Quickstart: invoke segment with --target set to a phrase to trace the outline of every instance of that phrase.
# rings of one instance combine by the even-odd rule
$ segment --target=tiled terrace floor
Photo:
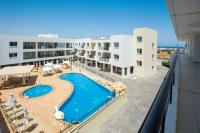
[[[177,133],[200,133],[200,63],[193,63],[191,59],[188,56],[184,55],[180,55],[180,81],[179,85],[180,85],[178,97],[178,103],[177,122]]]

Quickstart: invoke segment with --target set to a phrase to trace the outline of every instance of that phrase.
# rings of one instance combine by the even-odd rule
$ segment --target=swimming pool
[[[69,81],[74,85],[74,90],[72,94],[69,99],[68,99],[63,103],[59,109],[61,111],[64,113],[64,120],[70,123],[78,122],[82,122],[108,102],[115,96],[114,92],[111,91],[97,83],[85,76],[81,74],[77,73],[67,73],[69,74],[64,74],[60,76],[61,79]]]
[[[28,89],[23,92],[23,96],[26,98],[32,98],[42,96],[50,92],[51,90],[52,92],[52,87],[48,85],[39,85]]]

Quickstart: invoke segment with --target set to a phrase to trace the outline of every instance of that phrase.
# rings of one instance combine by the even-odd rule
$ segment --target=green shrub
[[[169,61],[162,61],[162,65],[167,67],[170,68],[171,62]]]

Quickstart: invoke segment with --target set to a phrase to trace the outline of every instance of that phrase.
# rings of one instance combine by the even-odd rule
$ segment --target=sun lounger
[[[29,121],[28,125],[27,125],[27,129],[26,130],[24,124],[17,128],[17,130],[19,133],[25,132],[26,131],[29,132],[29,130],[30,130],[30,132],[33,132],[37,127],[32,127],[32,126],[38,126],[38,124],[35,122],[35,120]],[[30,128],[33,128],[33,129],[30,129]],[[23,122],[22,123],[23,123]],[[28,130],[28,131],[27,130]]]
[[[16,109],[18,110],[13,110],[6,113],[7,116],[9,117],[13,117],[13,118],[17,117],[25,112],[23,112],[23,109],[22,109]]]
[[[39,125],[32,131],[30,132],[32,133],[44,133],[44,132],[40,126]]]
[[[14,83],[4,82],[2,86],[2,88],[7,89],[16,87],[16,83]]]
[[[1,104],[1,108],[2,107],[4,111],[8,111],[13,109],[6,103],[8,102],[5,102]],[[23,106],[19,104],[15,106],[17,107],[16,108],[22,107]]]
[[[28,123],[26,130],[25,128],[24,121],[25,117],[24,114],[25,112],[23,107],[19,104],[14,108],[10,108],[10,107],[7,102],[2,102],[0,105],[4,115],[5,115],[6,118],[14,132],[23,133],[27,132],[38,133],[44,133],[41,128],[34,119],[28,117],[29,122]]]

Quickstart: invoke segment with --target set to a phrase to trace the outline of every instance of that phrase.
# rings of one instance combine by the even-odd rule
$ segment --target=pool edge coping
[[[55,88],[51,85],[43,84],[42,83],[42,87],[43,85],[47,86],[51,86],[52,90],[46,94],[36,97],[24,98],[23,92],[31,88],[36,87],[36,85],[34,85],[30,87],[20,91],[19,96],[21,98],[29,100],[33,100],[37,98],[37,99],[48,95],[53,92]]]
[[[117,99],[125,94],[125,91],[123,94],[119,95],[115,95],[115,97],[107,103],[102,106],[102,107],[97,110],[87,118],[83,121],[81,122],[75,127],[69,131],[70,133],[82,127],[87,124],[87,123],[93,119],[97,116],[109,106],[113,104],[112,103],[116,101]],[[101,86],[110,91],[114,91],[113,92],[115,91],[110,88],[106,87],[98,82],[97,82],[90,77],[84,73],[71,71],[71,72],[60,74],[59,79],[60,77],[60,76],[65,74],[74,73],[81,74],[85,76],[94,82]],[[64,99],[57,107],[59,107],[60,109],[60,107],[65,101],[69,99],[74,91],[74,85],[70,82],[66,80],[64,80],[70,83],[73,87],[73,90],[68,98]],[[71,123],[70,123],[63,120],[60,120],[65,123],[70,124],[70,126],[69,127],[75,124]],[[62,129],[59,131],[65,130],[63,129],[67,130],[67,128],[65,129],[66,128]]]
[[[94,119],[101,113],[109,107],[115,102],[122,96],[124,96],[126,92],[122,94],[115,97],[110,101],[104,105],[96,111],[86,119],[78,125],[69,131],[69,133],[71,133],[75,131],[79,131],[79,129],[80,129],[86,125],[87,124]]]

